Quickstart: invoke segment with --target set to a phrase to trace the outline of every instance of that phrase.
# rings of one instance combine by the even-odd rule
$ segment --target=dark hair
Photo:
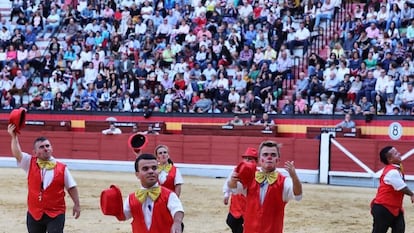
[[[152,154],[145,153],[147,154],[142,154],[136,158],[135,163],[135,172],[139,172],[139,161],[144,160],[155,160],[156,162],[156,157]]]
[[[389,164],[388,159],[388,155],[389,151],[394,147],[391,146],[387,146],[383,148],[380,152],[380,154],[379,152],[381,162],[385,164],[386,165],[388,165]]]
[[[49,139],[45,138],[47,137],[41,136],[37,138],[34,140],[33,146],[35,147],[36,143],[41,142],[43,142]]]
[[[265,147],[275,147],[277,149],[277,153],[279,157],[281,156],[280,151],[281,144],[276,143],[278,142],[272,141],[268,140],[270,141],[264,141],[260,144],[259,149],[259,153],[261,156],[261,152],[264,146]]]

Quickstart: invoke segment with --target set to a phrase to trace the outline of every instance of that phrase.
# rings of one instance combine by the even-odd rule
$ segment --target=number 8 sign
[[[397,122],[394,122],[389,125],[388,132],[389,137],[393,140],[399,140],[401,137],[403,133],[403,128],[401,124]]]

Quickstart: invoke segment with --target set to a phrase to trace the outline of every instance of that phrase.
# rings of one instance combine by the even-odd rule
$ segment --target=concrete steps
[[[12,2],[7,0],[1,0],[0,3],[0,15],[1,13],[2,17],[6,17],[6,19],[9,19],[11,13],[12,7]]]

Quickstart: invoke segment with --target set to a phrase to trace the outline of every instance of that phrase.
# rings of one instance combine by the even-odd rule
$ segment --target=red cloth
[[[283,195],[284,183],[285,177],[279,173],[278,177],[275,183],[269,185],[264,200],[263,204],[260,203],[260,185],[257,181],[251,182],[250,186],[247,189],[246,205],[246,209],[244,215],[244,233],[283,233],[284,210],[287,203],[283,201]]]
[[[176,173],[176,167],[174,166],[172,166],[170,171],[169,171],[165,181],[162,185],[164,187],[174,192],[175,192],[175,184],[174,184]]]
[[[65,214],[66,207],[65,203],[64,178],[65,165],[59,162],[58,162],[54,169],[54,176],[52,181],[50,185],[43,191],[40,189],[42,180],[41,173],[40,169],[36,162],[37,158],[33,156],[31,160],[30,165],[28,177],[28,210],[32,217],[36,220],[40,220],[43,214],[47,214],[49,217],[53,218],[61,214]],[[42,197],[39,201],[39,195],[42,191]]]
[[[235,194],[231,195],[231,201],[229,209],[229,211],[233,217],[238,218],[239,218],[244,215],[244,213],[246,205],[246,198],[244,195],[240,194]]]
[[[121,12],[117,10],[118,11],[114,12],[114,19],[117,21],[121,21],[122,19],[122,12]]]
[[[254,18],[257,19],[260,17],[261,13],[263,8],[261,7],[255,7],[253,10]]]
[[[186,88],[185,81],[182,79],[175,81],[174,85],[176,86],[176,89],[185,90]]]
[[[380,178],[380,182],[378,190],[376,196],[372,202],[372,203],[381,205],[388,209],[394,216],[398,216],[400,210],[403,211],[403,201],[404,193],[399,191],[394,190],[394,189],[391,185],[385,184],[384,179],[385,175],[390,171],[394,169],[398,169],[398,168],[391,164],[392,165],[387,165],[384,169],[382,174]]]
[[[132,233],[170,233],[173,222],[173,218],[170,213],[167,207],[169,196],[171,193],[171,191],[161,186],[161,194],[154,203],[153,210],[152,220],[150,229],[148,231],[144,218],[144,214],[142,210],[142,204],[136,199],[135,193],[131,193],[129,196],[129,202],[133,219],[132,223]]]

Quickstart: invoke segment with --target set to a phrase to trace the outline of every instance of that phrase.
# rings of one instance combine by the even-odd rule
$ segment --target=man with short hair
[[[234,172],[228,182],[228,186],[235,193],[242,193],[246,198],[246,207],[244,215],[244,232],[253,233],[283,233],[284,211],[285,207],[289,200],[301,200],[302,196],[302,185],[296,173],[293,160],[285,162],[285,168],[289,174],[287,178],[276,170],[276,166],[280,161],[280,144],[273,141],[263,141],[259,147],[259,161],[260,167],[258,171],[249,172],[244,180],[239,174],[246,174],[244,171]]]
[[[69,170],[66,165],[56,160],[53,155],[53,148],[49,140],[44,137],[38,137],[34,142],[34,156],[21,151],[21,149],[16,131],[18,126],[12,123],[8,125],[7,131],[11,137],[11,150],[13,155],[16,159],[18,166],[22,168],[27,174],[28,184],[28,195],[27,202],[28,208],[26,225],[29,233],[63,233],[65,218],[66,207],[65,200],[65,189],[66,189],[74,204],[72,213],[76,220],[79,217],[81,212],[77,185]]]
[[[158,163],[156,157],[151,154],[140,154],[135,161],[135,175],[140,180],[141,188],[130,194],[124,202],[123,210],[124,210],[125,219],[133,218],[132,225],[132,233],[144,232],[171,233],[182,233],[182,223],[184,216],[184,212],[181,201],[173,191],[159,185],[158,180]]]
[[[379,180],[379,186],[375,197],[371,203],[371,213],[373,217],[373,226],[372,233],[386,233],[390,227],[393,233],[401,233],[405,232],[405,225],[403,205],[404,194],[410,196],[411,202],[414,203],[414,195],[405,182],[404,177],[404,172],[401,163],[401,155],[394,146],[386,146],[379,152],[380,161],[386,165]]]
[[[303,46],[303,55],[305,55],[307,53],[308,49],[310,34],[311,36],[309,29],[305,27],[305,22],[301,20],[299,28],[296,31],[294,36],[294,40],[293,40],[288,43],[288,47],[291,54],[292,55],[294,55],[294,48],[297,46]]]
[[[408,112],[412,112],[412,108],[414,107],[414,95],[413,82],[409,82],[407,86],[407,90],[405,91],[404,92],[402,96],[402,102],[401,107],[402,107],[408,111]]]
[[[328,26],[333,17],[335,6],[333,1],[329,0],[325,0],[322,5],[319,11],[316,15],[315,26],[313,27],[317,28],[319,27],[320,21],[321,19],[325,19],[328,20]]]

